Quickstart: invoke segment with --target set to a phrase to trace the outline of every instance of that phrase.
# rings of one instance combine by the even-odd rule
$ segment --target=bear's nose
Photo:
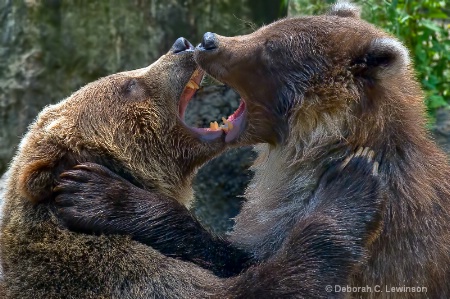
[[[176,40],[171,49],[171,50],[173,53],[177,53],[182,52],[188,50],[194,50],[194,48],[192,44],[186,39],[183,37],[181,37]]]
[[[206,32],[203,36],[202,40],[201,45],[205,50],[211,50],[217,48],[217,42],[215,34],[210,32]]]

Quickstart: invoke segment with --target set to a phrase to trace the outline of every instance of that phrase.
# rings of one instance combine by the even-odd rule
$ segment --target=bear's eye
[[[126,101],[140,101],[144,100],[148,98],[150,94],[146,87],[145,83],[141,82],[138,78],[134,78],[128,80],[123,83],[121,93],[123,99],[126,99]]]
[[[137,85],[137,81],[135,79],[131,79],[133,80],[130,80],[126,83],[125,92],[129,93],[133,91],[136,87]]]
[[[265,43],[265,49],[270,52],[275,52],[277,50],[277,46],[276,42],[275,42],[272,40],[267,40]]]

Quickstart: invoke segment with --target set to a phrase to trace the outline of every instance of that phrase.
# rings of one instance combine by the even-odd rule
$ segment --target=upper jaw
[[[196,68],[187,82],[181,95],[179,100],[178,109],[178,114],[179,118],[185,127],[189,129],[190,132],[197,136],[203,141],[210,141],[219,140],[222,136],[224,134],[223,130],[219,129],[215,130],[210,128],[197,128],[189,126],[185,122],[185,112],[189,102],[200,87],[201,82],[205,73],[201,68]]]

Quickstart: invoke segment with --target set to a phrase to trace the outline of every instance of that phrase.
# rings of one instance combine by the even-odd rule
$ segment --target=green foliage
[[[360,0],[355,2],[362,6],[363,10],[362,17],[368,21],[388,31],[402,40],[409,49],[417,72],[417,76],[425,92],[427,107],[432,115],[437,108],[448,106],[450,100],[450,69],[449,65],[450,55],[450,41],[449,37],[450,25],[450,8],[445,6],[448,0]],[[289,15],[303,15],[323,13],[334,1],[304,0],[289,0]]]

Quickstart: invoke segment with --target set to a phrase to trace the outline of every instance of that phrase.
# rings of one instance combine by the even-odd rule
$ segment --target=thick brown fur
[[[183,53],[171,51],[147,68],[113,75],[89,84],[62,102],[44,109],[27,133],[11,166],[5,198],[4,216],[1,227],[0,255],[3,269],[0,290],[1,298],[198,298],[301,297],[325,297],[324,282],[345,283],[351,270],[364,259],[371,232],[379,221],[381,184],[375,168],[372,152],[362,151],[346,162],[332,161],[311,197],[307,215],[298,220],[278,251],[260,265],[256,263],[242,274],[229,279],[219,278],[205,268],[219,272],[239,257],[242,267],[247,255],[240,255],[240,250],[231,248],[227,242],[211,237],[185,209],[190,199],[190,178],[197,167],[224,148],[223,138],[207,142],[189,131],[179,120],[177,101],[196,67],[191,50]],[[86,218],[94,219],[93,226],[112,226],[119,235],[89,235],[67,229],[68,221],[60,216],[79,210],[85,211],[87,205],[93,214],[82,214],[76,223]],[[202,267],[179,259],[191,260]],[[175,259],[152,248],[157,248]],[[81,189],[90,192],[76,193]]]
[[[95,162],[108,167],[143,189],[156,191],[163,196],[176,199],[185,206],[192,200],[191,180],[196,168],[225,148],[222,140],[203,142],[183,125],[178,116],[178,100],[186,84],[197,67],[191,50],[180,53],[169,52],[147,68],[111,75],[89,84],[60,103],[45,108],[39,115],[20,144],[18,152],[11,165],[5,200],[4,214],[1,226],[1,260],[3,269],[2,298],[160,298],[179,297],[188,298],[205,297],[216,288],[218,279],[210,272],[190,264],[166,257],[157,251],[125,236],[100,236],[86,235],[68,230],[55,211],[53,189],[61,173],[82,162]]]
[[[327,284],[333,287],[369,287],[382,292],[353,293],[349,296],[389,298],[393,295],[385,291],[391,287],[424,288],[421,293],[405,292],[395,293],[395,298],[447,298],[449,293],[447,281],[449,273],[449,202],[448,169],[446,157],[427,136],[421,91],[413,75],[407,51],[396,39],[360,19],[357,8],[340,3],[329,15],[281,20],[249,35],[229,38],[208,34],[196,52],[196,61],[211,75],[235,88],[248,104],[246,129],[237,144],[267,142],[257,147],[260,155],[254,166],[255,176],[246,193],[247,201],[238,217],[231,237],[235,244],[253,254],[255,265],[225,284],[228,297],[260,296],[311,298],[328,297],[324,289]],[[333,166],[361,146],[369,146],[375,150],[379,164],[380,177],[384,184],[382,221],[369,226],[363,238],[366,242],[335,243],[336,239],[361,240],[358,229],[364,227],[364,215],[373,217],[377,206],[354,206],[355,200],[360,199],[368,203],[368,186],[371,178],[346,172],[346,178],[335,178],[323,188],[322,181]],[[101,197],[95,202],[124,221],[127,217],[108,207]],[[90,218],[82,202],[74,214]],[[139,191],[125,192],[127,198],[146,198]],[[88,193],[89,185],[82,188],[77,185],[74,195]],[[93,182],[99,179],[79,172],[79,176]],[[333,202],[335,206],[316,210],[324,202]],[[349,260],[340,255],[341,249],[348,254]],[[147,230],[148,241],[152,242],[152,232]],[[351,187],[356,180],[361,189]],[[68,200],[69,205],[76,204],[76,200]],[[335,296],[349,295],[341,292]],[[330,213],[325,219],[322,213]],[[146,225],[152,227],[152,219]]]
[[[255,177],[246,194],[247,201],[236,219],[232,240],[261,259],[271,256],[280,246],[292,226],[290,220],[303,215],[308,196],[314,189],[327,161],[338,159],[350,150],[363,146],[372,147],[381,159],[380,175],[387,187],[382,227],[373,233],[368,261],[355,270],[347,284],[354,287],[381,286],[382,292],[352,293],[354,298],[392,298],[393,294],[385,292],[386,288],[401,286],[428,288],[426,293],[394,293],[395,298],[450,298],[450,168],[446,156],[430,138],[425,128],[426,118],[422,92],[417,82],[405,47],[391,36],[360,19],[358,9],[349,4],[340,4],[329,15],[281,20],[246,36],[230,37],[215,36],[214,46],[210,37],[208,49],[198,49],[195,60],[211,75],[235,88],[246,101],[249,114],[247,129],[240,142],[264,141],[269,144],[257,146],[260,156],[254,167]]]
[[[58,186],[57,202],[61,216],[72,229],[93,233],[120,234],[128,235],[143,243],[162,250],[166,254],[191,261],[207,268],[198,255],[208,258],[208,254],[218,255],[219,259],[208,259],[220,268],[229,269],[223,274],[232,274],[250,264],[249,268],[244,270],[237,276],[222,280],[213,288],[217,290],[211,297],[218,298],[284,298],[288,297],[301,298],[326,298],[329,294],[338,295],[333,289],[327,291],[326,285],[342,285],[348,282],[349,276],[356,267],[365,260],[367,252],[366,246],[373,241],[373,234],[379,230],[380,226],[383,187],[378,176],[378,161],[374,161],[374,151],[360,148],[355,154],[349,154],[344,161],[330,161],[325,172],[309,198],[302,214],[297,218],[290,218],[291,225],[280,247],[265,259],[244,260],[244,265],[237,263],[235,258],[226,260],[221,257],[233,254],[239,258],[239,254],[230,250],[228,246],[214,245],[215,241],[196,224],[196,220],[180,206],[175,205],[166,200],[166,204],[153,205],[155,193],[140,189],[102,166],[94,163],[84,163],[62,174],[62,180]],[[174,290],[171,295],[175,297],[183,295]],[[179,288],[178,281],[172,281]],[[209,281],[212,285],[218,281]]]
[[[396,293],[394,298],[446,298],[449,294],[449,203],[448,168],[446,158],[427,137],[421,91],[413,76],[406,49],[392,37],[359,19],[358,14],[351,6],[341,6],[329,15],[277,21],[247,36],[228,38],[216,36],[215,48],[197,49],[196,60],[210,74],[237,89],[247,102],[247,127],[239,143],[268,142],[258,147],[260,155],[255,167],[255,178],[246,193],[248,201],[237,218],[232,237],[236,245],[254,254],[255,265],[235,278],[220,280],[193,266],[179,261],[183,269],[174,264],[158,265],[170,269],[172,280],[158,291],[167,296],[183,297],[198,286],[196,297],[206,296],[205,288],[219,297],[326,298],[325,285],[388,287],[427,287],[427,293]],[[373,176],[371,163],[353,159],[346,170],[339,172],[341,161],[360,146],[374,148],[379,166],[379,175]],[[355,297],[391,298],[392,292],[349,294]],[[125,189],[126,199],[146,199],[139,191]],[[191,284],[185,279],[194,273],[201,273],[205,279]],[[387,189],[379,199],[379,178]],[[382,222],[378,222],[380,202],[383,209]],[[131,219],[117,213],[117,208],[111,215]],[[331,295],[343,297],[348,294],[338,293]],[[92,283],[90,291],[99,285]],[[129,276],[123,280],[130,284]],[[95,260],[96,254],[88,255]]]

